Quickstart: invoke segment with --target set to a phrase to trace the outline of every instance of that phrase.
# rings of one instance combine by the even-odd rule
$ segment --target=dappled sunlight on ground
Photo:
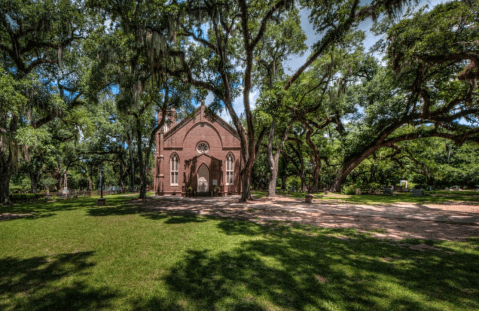
[[[397,240],[412,238],[428,240],[464,240],[471,236],[479,236],[479,213],[474,208],[471,212],[461,211],[461,207],[453,207],[449,205],[441,205],[435,204],[433,208],[425,204],[407,204],[377,205],[349,204],[323,201],[309,204],[293,199],[285,200],[281,198],[257,200],[246,204],[237,202],[237,197],[215,198],[183,198],[161,197],[161,199],[150,199],[143,201],[133,201],[148,217],[152,217],[152,213],[170,215],[181,215],[190,217],[209,216],[241,220],[246,220],[262,224],[279,221],[289,223],[296,223],[329,228],[355,228],[365,232],[369,232],[376,237]]]
[[[290,198],[263,199],[238,204],[239,197],[211,198],[153,197],[141,201],[133,197],[108,196],[106,206],[97,206],[94,198],[12,206],[0,211],[1,215],[30,215],[28,219],[14,219],[0,222],[0,309],[11,310],[291,310],[477,310],[479,293],[479,226],[476,221],[477,213],[421,203],[371,205],[318,201],[312,205]]]

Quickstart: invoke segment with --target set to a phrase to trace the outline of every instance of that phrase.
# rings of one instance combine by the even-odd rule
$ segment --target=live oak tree
[[[326,137],[331,134],[331,128],[341,134],[344,130],[344,122],[347,115],[351,116],[356,110],[354,104],[345,100],[344,93],[348,86],[358,82],[360,77],[367,74],[368,67],[374,58],[364,55],[363,48],[361,43],[364,38],[363,32],[350,32],[342,43],[329,49],[327,54],[316,60],[309,69],[303,73],[286,93],[285,97],[290,104],[286,106],[301,125],[304,134],[301,140],[297,134],[290,135],[289,139],[308,146],[308,162],[312,163],[312,190],[317,191],[319,187],[319,176],[323,163],[329,167],[329,154],[322,151],[328,143]]]
[[[282,81],[285,77],[284,68],[284,62],[294,55],[302,54],[306,48],[305,42],[306,37],[301,28],[300,21],[297,10],[293,9],[275,18],[283,20],[279,23],[273,23],[268,27],[255,52],[255,61],[254,82],[256,86],[260,91],[260,98],[258,99],[255,111],[261,111],[266,112],[271,116],[266,153],[270,176],[268,190],[268,197],[275,197],[280,155],[289,132],[295,118],[285,105],[282,87]]]
[[[250,198],[249,187],[251,173],[259,146],[266,131],[262,129],[260,133],[256,134],[249,96],[252,86],[252,79],[255,52],[268,27],[276,17],[292,7],[293,1],[286,0],[272,1],[248,1],[244,0],[232,1],[222,0],[216,1],[153,2],[150,10],[146,10],[143,2],[128,1],[117,6],[115,1],[94,2],[98,6],[106,5],[112,9],[113,16],[120,16],[122,10],[129,10],[131,18],[151,16],[152,12],[157,12],[156,23],[141,23],[141,28],[135,28],[133,23],[123,23],[126,29],[145,30],[151,34],[151,38],[159,38],[151,56],[160,57],[167,56],[172,59],[170,63],[159,61],[155,69],[168,73],[197,88],[212,92],[216,98],[213,106],[225,105],[239,134],[245,166],[242,171],[243,201]],[[316,45],[312,55],[306,64],[300,67],[285,86],[286,90],[305,69],[331,45],[342,40],[352,26],[365,18],[396,9],[405,1],[393,0],[374,1],[368,6],[360,6],[359,1],[335,1],[329,2],[317,1],[307,2],[313,10],[312,18],[319,30],[325,34],[324,39]],[[244,113],[246,128],[241,122],[233,106],[233,101],[238,95],[238,85],[242,85]],[[143,35],[146,45],[149,37]],[[159,13],[159,4],[163,4]]]
[[[17,146],[16,146],[14,134],[17,129],[16,123],[18,122],[12,112],[18,111],[26,104],[27,100],[23,94],[19,91],[19,87],[25,86],[25,84],[19,82],[9,75],[4,72],[3,67],[0,70],[0,179],[0,203],[2,204],[9,203],[9,185],[12,174],[19,157],[19,151]]]
[[[402,20],[388,31],[388,67],[376,69],[373,80],[363,80],[361,84],[351,88],[351,100],[364,108],[364,116],[356,121],[349,124],[351,130],[342,135],[344,158],[332,187],[332,191],[338,191],[350,172],[366,158],[380,148],[393,146],[402,141],[434,136],[450,139],[459,145],[468,140],[478,140],[477,115],[478,111],[477,84],[470,80],[458,80],[458,76],[464,69],[467,60],[473,61],[477,51],[470,51],[470,47],[460,43],[470,42],[477,32],[473,10],[464,3],[454,2],[436,6],[431,12],[419,12],[407,19]],[[397,130],[407,125],[414,125],[409,132],[395,134]],[[434,124],[432,128],[423,129],[420,124]],[[467,123],[458,123],[461,118],[466,119]],[[435,42],[444,42],[441,48]]]
[[[0,2],[0,53],[1,64],[5,74],[9,76],[16,82],[11,85],[17,87],[15,93],[21,93],[24,99],[21,104],[19,102],[5,103],[0,129],[4,133],[0,146],[0,160],[1,164],[0,179],[0,203],[9,203],[8,193],[9,181],[18,158],[18,154],[22,146],[16,143],[19,129],[26,127],[37,129],[66,112],[74,109],[81,102],[75,100],[65,103],[58,93],[58,89],[53,91],[49,73],[61,71],[62,56],[72,51],[67,48],[89,31],[91,24],[83,13],[81,2],[75,2],[63,0],[23,1],[9,0]],[[47,96],[36,96],[44,93]],[[31,87],[22,87],[27,85]]]
[[[300,77],[302,73],[312,65],[314,61],[320,57],[324,56],[331,47],[337,44],[341,44],[349,33],[362,21],[369,18],[375,20],[382,14],[389,16],[394,16],[401,12],[404,6],[418,3],[414,0],[375,0],[371,1],[365,5],[361,5],[361,0],[335,0],[331,1],[317,0],[303,0],[299,2],[305,7],[311,10],[309,18],[315,28],[316,32],[321,34],[321,39],[314,44],[310,54],[304,64],[297,68],[284,85],[285,90],[289,89],[296,80]]]
[[[88,6],[103,15],[105,23],[111,23],[110,31],[103,35],[102,44],[97,44],[97,49],[101,50],[104,43],[109,49],[99,57],[105,58],[104,66],[108,69],[111,79],[119,88],[117,99],[118,110],[122,114],[122,118],[130,121],[132,125],[131,135],[128,139],[131,155],[131,141],[135,139],[140,175],[140,198],[146,198],[147,177],[151,168],[151,156],[157,132],[165,125],[171,113],[171,108],[182,108],[186,110],[191,110],[191,91],[189,87],[175,79],[173,74],[179,66],[173,50],[179,46],[180,42],[176,40],[177,32],[175,19],[171,17],[177,10],[177,4],[173,2],[169,4],[165,1],[125,1],[120,5],[115,1],[93,1],[88,1]],[[154,114],[157,107],[160,112],[161,118],[155,121]]]
[[[184,82],[196,87],[213,93],[215,100],[211,108],[215,109],[219,106],[225,106],[240,137],[242,156],[245,164],[241,171],[242,187],[242,202],[250,198],[250,178],[258,150],[266,130],[264,126],[258,134],[255,130],[254,118],[251,108],[249,95],[253,85],[252,79],[255,53],[272,19],[291,6],[292,2],[288,0],[274,1],[255,1],[249,2],[245,0],[233,1],[185,1],[179,14],[180,30],[178,34],[188,39],[189,44],[182,46],[180,50],[170,49],[179,55],[183,67],[171,73],[183,78]],[[233,106],[233,101],[239,94],[238,86],[242,85],[244,113],[246,126],[242,123]]]

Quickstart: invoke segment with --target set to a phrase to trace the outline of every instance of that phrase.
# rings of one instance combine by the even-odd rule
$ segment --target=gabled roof
[[[235,128],[230,125],[215,113],[211,112],[204,116],[204,122],[208,122],[212,124],[215,122],[220,125],[239,140],[241,139],[238,133]],[[186,125],[196,119],[192,116],[191,116],[184,119],[180,122],[170,129],[168,131],[164,136],[165,140],[173,135]],[[195,117],[197,117],[204,113],[205,106],[202,105],[195,110]]]

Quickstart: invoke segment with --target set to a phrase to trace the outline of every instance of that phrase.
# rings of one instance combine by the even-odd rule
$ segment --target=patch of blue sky
[[[111,85],[108,87],[111,92],[115,95],[118,95],[119,93],[119,85],[113,84],[115,85]]]

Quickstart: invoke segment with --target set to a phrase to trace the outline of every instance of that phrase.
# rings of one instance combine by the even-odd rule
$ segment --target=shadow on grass
[[[91,216],[96,216],[100,217],[105,216],[115,216],[130,215],[139,213],[139,211],[138,207],[130,205],[122,205],[118,206],[95,206],[88,209],[87,213]]]
[[[187,211],[174,211],[170,212],[146,212],[141,214],[142,217],[153,220],[165,220],[166,218],[165,224],[172,224],[195,223],[199,223],[208,221],[206,217],[198,216],[197,214]]]
[[[237,248],[219,253],[208,250],[188,250],[183,260],[179,261],[163,279],[168,287],[168,296],[135,303],[137,309],[185,309],[194,308],[200,310],[218,309],[225,310],[307,309],[418,310],[441,310],[448,307],[479,310],[479,255],[468,250],[457,249],[453,250],[439,242],[434,245],[439,251],[420,252],[409,249],[406,245],[377,240],[362,234],[356,234],[353,230],[308,228],[275,225],[265,226],[239,221],[221,221],[217,226],[228,235],[239,235],[258,236],[258,239],[243,242]]]
[[[155,220],[162,220],[166,219],[165,224],[178,224],[196,222],[203,222],[207,221],[205,218],[200,216],[198,210],[193,211],[191,210],[171,210],[173,211],[163,210],[149,211],[137,206],[128,204],[122,204],[124,205],[112,206],[95,206],[88,209],[88,215],[97,217],[112,216],[120,216],[138,214],[148,219]]]
[[[41,213],[21,214],[10,214],[6,213],[8,214],[0,214],[0,222],[5,221],[19,219],[26,219],[33,220],[43,218],[51,217],[57,215],[54,213]]]
[[[193,223],[198,223],[207,221],[208,220],[202,217],[200,218],[195,215],[169,215],[169,217],[165,222],[165,224],[175,224],[190,223],[195,222]]]
[[[0,205],[0,220],[2,220],[2,215],[12,215],[7,218],[14,218],[16,214],[19,216],[15,218],[23,218],[36,219],[55,215],[55,212],[68,211],[91,207],[96,205],[97,198],[84,198],[80,197],[75,199],[59,199],[47,202],[41,201],[33,203],[25,203],[10,205]],[[111,211],[114,211],[118,206],[123,204],[128,200],[133,199],[127,197],[116,195],[118,196],[111,196],[107,197],[107,205],[112,205]]]
[[[94,252],[78,252],[80,253],[62,254],[52,257],[34,257],[26,259],[22,259],[7,257],[0,260],[0,298],[0,309],[31,310],[73,310],[96,309],[107,307],[110,300],[117,296],[115,292],[105,287],[93,288],[84,282],[79,281],[59,287],[55,287],[54,283],[66,278],[86,274],[88,269],[95,265],[87,260]]]

